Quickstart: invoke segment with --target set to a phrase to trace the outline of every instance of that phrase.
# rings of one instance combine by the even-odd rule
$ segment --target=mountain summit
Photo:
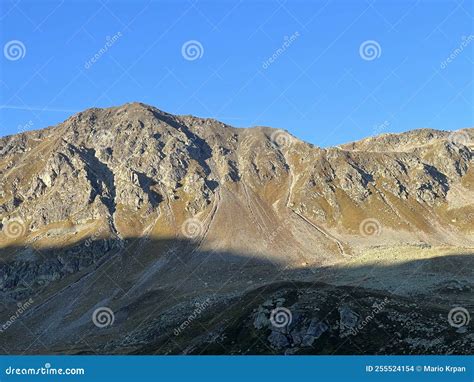
[[[428,295],[441,288],[470,288],[473,273],[465,268],[467,260],[472,264],[474,201],[474,170],[472,166],[473,128],[450,132],[425,129],[399,134],[386,134],[324,150],[302,141],[285,131],[265,127],[235,128],[212,119],[173,115],[140,103],[129,103],[119,107],[85,110],[54,127],[0,138],[0,254],[0,288],[8,307],[1,308],[0,318],[7,320],[17,302],[34,301],[20,319],[29,329],[28,333],[17,323],[2,334],[13,352],[89,352],[110,353],[197,352],[226,353],[216,344],[230,325],[235,331],[225,347],[231,353],[243,352],[247,345],[250,352],[314,352],[319,336],[346,336],[332,327],[330,321],[297,318],[309,295],[314,292],[322,306],[338,306],[336,321],[350,325],[361,313],[343,303],[346,291],[338,289],[341,285],[353,285],[361,311],[369,313],[373,289],[399,296]],[[310,340],[272,330],[265,315],[282,304],[293,304],[294,330],[311,330]],[[102,332],[90,320],[91,314],[104,307],[110,310],[114,325]],[[225,313],[219,323],[202,314],[187,332],[181,325],[197,309]],[[416,264],[422,268],[420,280],[401,288],[400,282]],[[421,307],[419,316],[440,325],[431,306]],[[290,284],[272,284],[290,280],[308,292],[299,301]],[[249,345],[260,329],[269,349]],[[396,318],[404,299],[390,302],[386,307]],[[455,339],[448,337],[446,350],[460,351],[470,344],[453,345]],[[245,336],[232,320],[237,317],[250,328]],[[439,294],[439,304],[454,300],[453,293]],[[456,263],[455,270],[433,266],[431,259],[439,264]],[[236,300],[248,304],[250,310],[236,310]],[[201,325],[210,325],[205,333],[195,333]],[[320,352],[332,350],[329,339]],[[462,282],[452,274],[463,270]],[[179,339],[191,341],[187,348]],[[39,334],[41,341],[30,344]],[[259,303],[258,295],[268,299]],[[461,304],[465,297],[456,295]]]

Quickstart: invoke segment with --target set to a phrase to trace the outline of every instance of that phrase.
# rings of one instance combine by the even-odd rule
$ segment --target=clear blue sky
[[[74,113],[90,107],[105,107],[136,101],[147,103],[172,113],[212,117],[238,127],[264,125],[286,129],[297,137],[321,146],[333,145],[362,138],[380,132],[396,132],[425,127],[449,130],[474,126],[473,97],[474,58],[473,1],[336,0],[306,1],[109,1],[2,1],[0,5],[1,55],[0,88],[0,136],[12,134],[25,129],[38,129],[59,123]],[[198,41],[197,52],[183,50],[183,44],[192,40]],[[368,44],[367,51],[360,47]],[[95,62],[89,61],[97,54]]]

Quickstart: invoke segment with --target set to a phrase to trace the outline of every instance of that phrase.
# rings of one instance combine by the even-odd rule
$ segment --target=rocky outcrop
[[[297,139],[287,132],[265,127],[237,129],[212,119],[172,115],[148,105],[133,103],[117,107],[85,110],[54,127],[0,138],[0,292],[9,306],[32,297],[36,305],[25,318],[31,334],[10,328],[4,340],[19,352],[25,350],[16,339],[55,330],[55,335],[41,340],[55,353],[65,346],[73,352],[88,352],[81,340],[83,333],[99,352],[209,352],[217,352],[220,341],[233,352],[320,353],[338,351],[338,344],[351,338],[380,299],[369,290],[357,289],[357,305],[344,298],[342,289],[306,289],[306,298],[296,290],[265,295],[265,300],[248,310],[231,305],[254,289],[278,279],[308,280],[328,274],[326,282],[335,283],[342,277],[349,285],[356,281],[383,288],[370,272],[352,268],[351,260],[363,263],[368,250],[381,249],[369,259],[381,262],[399,261],[396,251],[383,258],[382,249],[408,247],[412,254],[438,248],[463,255],[453,263],[465,264],[473,244],[474,193],[472,159],[473,128],[450,132],[422,129],[400,134],[383,135],[331,148],[320,148]],[[456,351],[457,345],[462,353],[469,344],[440,331],[445,348],[426,341],[431,335],[425,326],[401,333],[398,343],[342,347],[341,352],[410,352]],[[223,308],[243,321],[229,332],[215,323],[205,337],[191,329],[178,337],[185,340],[179,350],[160,337],[163,331],[172,332],[193,314],[192,303],[213,294],[213,299],[194,320]],[[402,290],[405,297],[412,293],[418,298],[437,292],[443,305],[457,295],[463,305],[473,279],[471,273],[458,280],[447,270],[439,286],[433,280],[433,269],[427,269],[421,278],[424,287]],[[389,299],[381,320],[372,322],[365,328],[376,336],[411,319],[412,301]],[[90,315],[98,306],[110,304],[116,313],[117,331],[131,333],[125,338],[96,337],[90,326]],[[273,311],[281,308],[291,311],[292,325],[280,326],[269,320]],[[442,325],[430,305],[416,317],[434,325]],[[11,307],[0,309],[0,319],[9,318]],[[263,348],[248,347],[258,338],[263,338]],[[400,279],[407,277],[408,271],[400,266]],[[455,270],[468,272],[472,267],[462,265]],[[147,319],[145,326],[136,325],[142,316]],[[342,271],[345,266],[355,271],[349,275]],[[48,317],[49,326],[45,325],[42,317]]]
[[[474,343],[473,335],[466,334],[468,329],[461,330],[450,325],[444,308],[423,302],[415,302],[392,295],[386,295],[358,287],[338,287],[317,283],[281,283],[271,284],[251,292],[232,302],[234,307],[240,304],[247,308],[242,311],[223,306],[215,301],[192,325],[206,327],[201,336],[194,337],[195,333],[185,332],[166,343],[163,335],[143,348],[138,345],[136,353],[153,353],[154,349],[167,353],[180,353],[184,350],[191,354],[370,354],[468,354]]]

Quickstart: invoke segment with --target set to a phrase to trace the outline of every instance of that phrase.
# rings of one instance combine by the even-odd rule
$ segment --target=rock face
[[[178,353],[183,352],[193,354],[214,354],[226,349],[227,354],[422,354],[469,354],[473,341],[472,337],[453,330],[443,315],[444,311],[435,309],[420,303],[408,302],[394,296],[385,296],[359,288],[333,287],[326,284],[300,283],[279,283],[266,286],[241,297],[238,302],[247,305],[247,310],[226,309],[216,320],[215,312],[208,312],[207,316],[199,318],[212,332],[214,336],[190,337],[184,333],[183,338],[177,337],[174,343],[160,341],[160,337],[150,346],[138,349],[136,353],[146,353],[158,349],[162,352]],[[285,319],[279,323],[272,319],[272,313],[285,315]],[[282,313],[284,308],[287,313]]]
[[[457,262],[469,263],[473,245],[474,193],[474,170],[471,165],[474,128],[451,133],[426,129],[399,134],[387,134],[325,150],[301,141],[286,132],[264,127],[237,129],[212,119],[172,115],[147,105],[135,103],[107,109],[89,109],[47,129],[0,138],[0,291],[8,306],[0,308],[0,317],[4,322],[14,313],[16,303],[33,298],[34,304],[20,318],[32,333],[22,333],[23,342],[13,341],[21,332],[18,323],[1,333],[13,351],[48,352],[74,351],[124,352],[159,351],[149,346],[159,340],[153,336],[156,328],[176,326],[194,311],[190,302],[213,294],[213,307],[227,304],[245,292],[280,279],[313,280],[324,271],[325,282],[336,283],[339,276],[329,279],[327,275],[338,274],[353,285],[353,275],[338,272],[350,262],[358,261],[359,272],[366,259],[385,267],[383,261],[398,261],[399,254],[365,256],[366,252],[375,248],[412,248],[414,258],[426,248],[451,248]],[[291,333],[268,328],[269,307],[256,308],[253,330],[271,330],[266,339],[272,352],[301,352],[303,348],[313,349],[319,338],[328,334],[345,338],[357,326],[362,314],[341,301],[336,310],[340,318],[339,327],[317,317],[296,316],[296,322],[305,322]],[[465,294],[473,286],[471,273],[457,277],[454,272],[442,274],[444,288],[438,284],[439,293],[466,304]],[[97,308],[110,305],[115,314],[114,325],[93,341],[87,336],[95,336],[91,316]],[[29,337],[46,330],[56,332],[56,336],[30,346]],[[430,290],[436,290],[432,270],[426,269],[420,278]],[[356,280],[387,292],[391,289],[362,277]],[[421,294],[415,286],[398,291],[403,295]],[[129,333],[124,339],[111,341],[119,328]],[[243,350],[234,334],[232,352]],[[92,350],[81,339],[80,332],[87,337]],[[175,353],[177,348],[163,346]],[[139,311],[144,321],[140,327]],[[204,351],[200,343],[194,348]]]

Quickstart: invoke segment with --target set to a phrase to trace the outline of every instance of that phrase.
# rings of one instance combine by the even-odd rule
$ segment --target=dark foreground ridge
[[[472,285],[462,285],[454,280],[438,287],[436,294],[405,297],[386,291],[379,291],[358,286],[334,286],[318,280],[336,279],[343,274],[364,274],[383,283],[386,272],[403,274],[402,268],[419,269],[435,269],[442,266],[445,272],[455,272],[461,268],[472,274],[474,256],[464,254],[412,262],[390,267],[370,266],[287,269],[284,265],[256,258],[250,254],[226,252],[207,252],[196,248],[196,242],[189,240],[147,241],[146,246],[162,249],[152,257],[137,246],[143,245],[141,239],[118,241],[108,239],[84,242],[73,247],[36,250],[25,248],[5,248],[1,255],[34,252],[38,259],[26,261],[17,260],[1,267],[2,294],[7,297],[0,313],[2,326],[2,346],[4,354],[308,354],[469,354],[474,344],[473,336],[468,334],[468,326],[454,327],[447,318],[453,306],[472,303]],[[218,274],[207,266],[211,261]],[[19,311],[17,319],[10,320]]]

